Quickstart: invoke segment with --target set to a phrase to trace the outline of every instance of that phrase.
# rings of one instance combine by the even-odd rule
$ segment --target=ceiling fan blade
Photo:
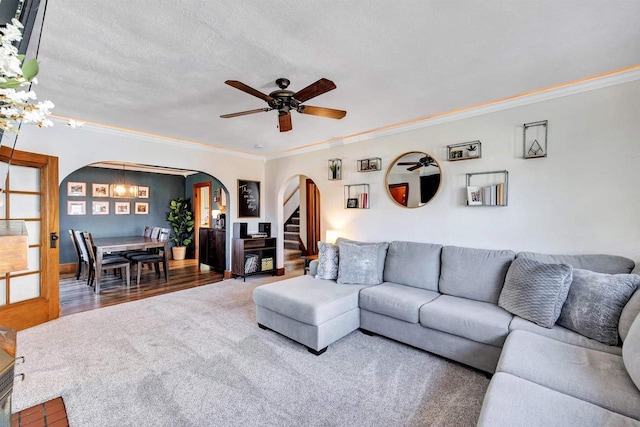
[[[309,106],[303,106],[298,107],[298,112],[305,114],[315,115],[318,116],[336,119],[341,119],[345,116],[347,112],[343,110],[339,110],[321,107]]]
[[[401,162],[397,163],[397,165],[416,165],[420,163],[418,162]]]
[[[271,111],[273,109],[269,108],[260,108],[262,109],[257,109],[240,112],[228,114],[221,115],[220,117],[223,118],[230,118],[247,115],[256,113],[263,112]]]
[[[292,130],[292,126],[291,115],[288,111],[287,113],[279,113],[279,126],[280,132],[286,132]]]
[[[419,164],[415,164],[417,165],[407,168],[407,171],[413,171],[418,169],[423,165]]]
[[[336,85],[331,81],[325,78],[322,78],[316,82],[297,92],[293,97],[300,102],[303,103],[308,100],[334,89],[336,89]]]
[[[242,91],[249,94],[268,102],[274,101],[274,98],[259,91],[250,87],[243,83],[235,80],[228,80],[224,83]]]

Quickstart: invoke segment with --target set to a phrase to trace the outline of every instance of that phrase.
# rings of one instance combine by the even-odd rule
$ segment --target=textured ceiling
[[[222,0],[209,1],[129,0],[49,0],[39,54],[41,69],[37,91],[40,99],[50,99],[56,104],[55,113],[62,116],[265,155],[518,94],[640,64],[640,0],[491,1],[427,0],[336,1]],[[266,102],[223,84],[226,79],[238,80],[265,93],[275,90],[277,77],[288,77],[295,92],[324,76],[335,82],[338,88],[306,103],[311,105],[348,110],[346,118],[337,120],[293,113],[293,131],[279,133],[275,111],[228,119],[218,118],[222,114],[265,107]]]

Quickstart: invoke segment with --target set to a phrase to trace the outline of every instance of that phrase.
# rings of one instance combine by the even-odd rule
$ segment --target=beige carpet
[[[14,387],[13,412],[59,396],[64,397],[71,426],[249,426],[403,426],[408,425],[473,426],[476,422],[488,381],[483,374],[414,348],[380,337],[369,337],[357,331],[334,343],[322,356],[312,356],[303,346],[273,332],[261,330],[256,326],[252,290],[256,286],[279,278],[257,276],[246,281],[232,280],[68,316],[18,333],[18,355],[25,355],[26,361],[17,371],[25,373],[26,379]]]

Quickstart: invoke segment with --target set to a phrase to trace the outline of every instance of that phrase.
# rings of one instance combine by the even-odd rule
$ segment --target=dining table
[[[105,254],[113,253],[132,250],[143,250],[155,248],[162,248],[163,266],[165,281],[169,281],[168,254],[168,241],[144,236],[118,236],[116,237],[102,237],[94,238],[95,251],[96,257],[96,266],[101,266]],[[95,284],[94,291],[96,294],[100,293],[100,284],[102,273],[102,268],[96,268],[95,277]]]

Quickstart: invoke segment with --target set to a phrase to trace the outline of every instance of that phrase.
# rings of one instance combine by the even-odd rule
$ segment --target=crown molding
[[[274,153],[266,156],[268,160],[288,157],[304,153],[318,151],[337,146],[359,142],[442,124],[537,103],[630,82],[640,80],[640,64],[631,67],[578,80],[513,96],[426,117],[365,132],[355,135],[324,141],[293,149]]]

